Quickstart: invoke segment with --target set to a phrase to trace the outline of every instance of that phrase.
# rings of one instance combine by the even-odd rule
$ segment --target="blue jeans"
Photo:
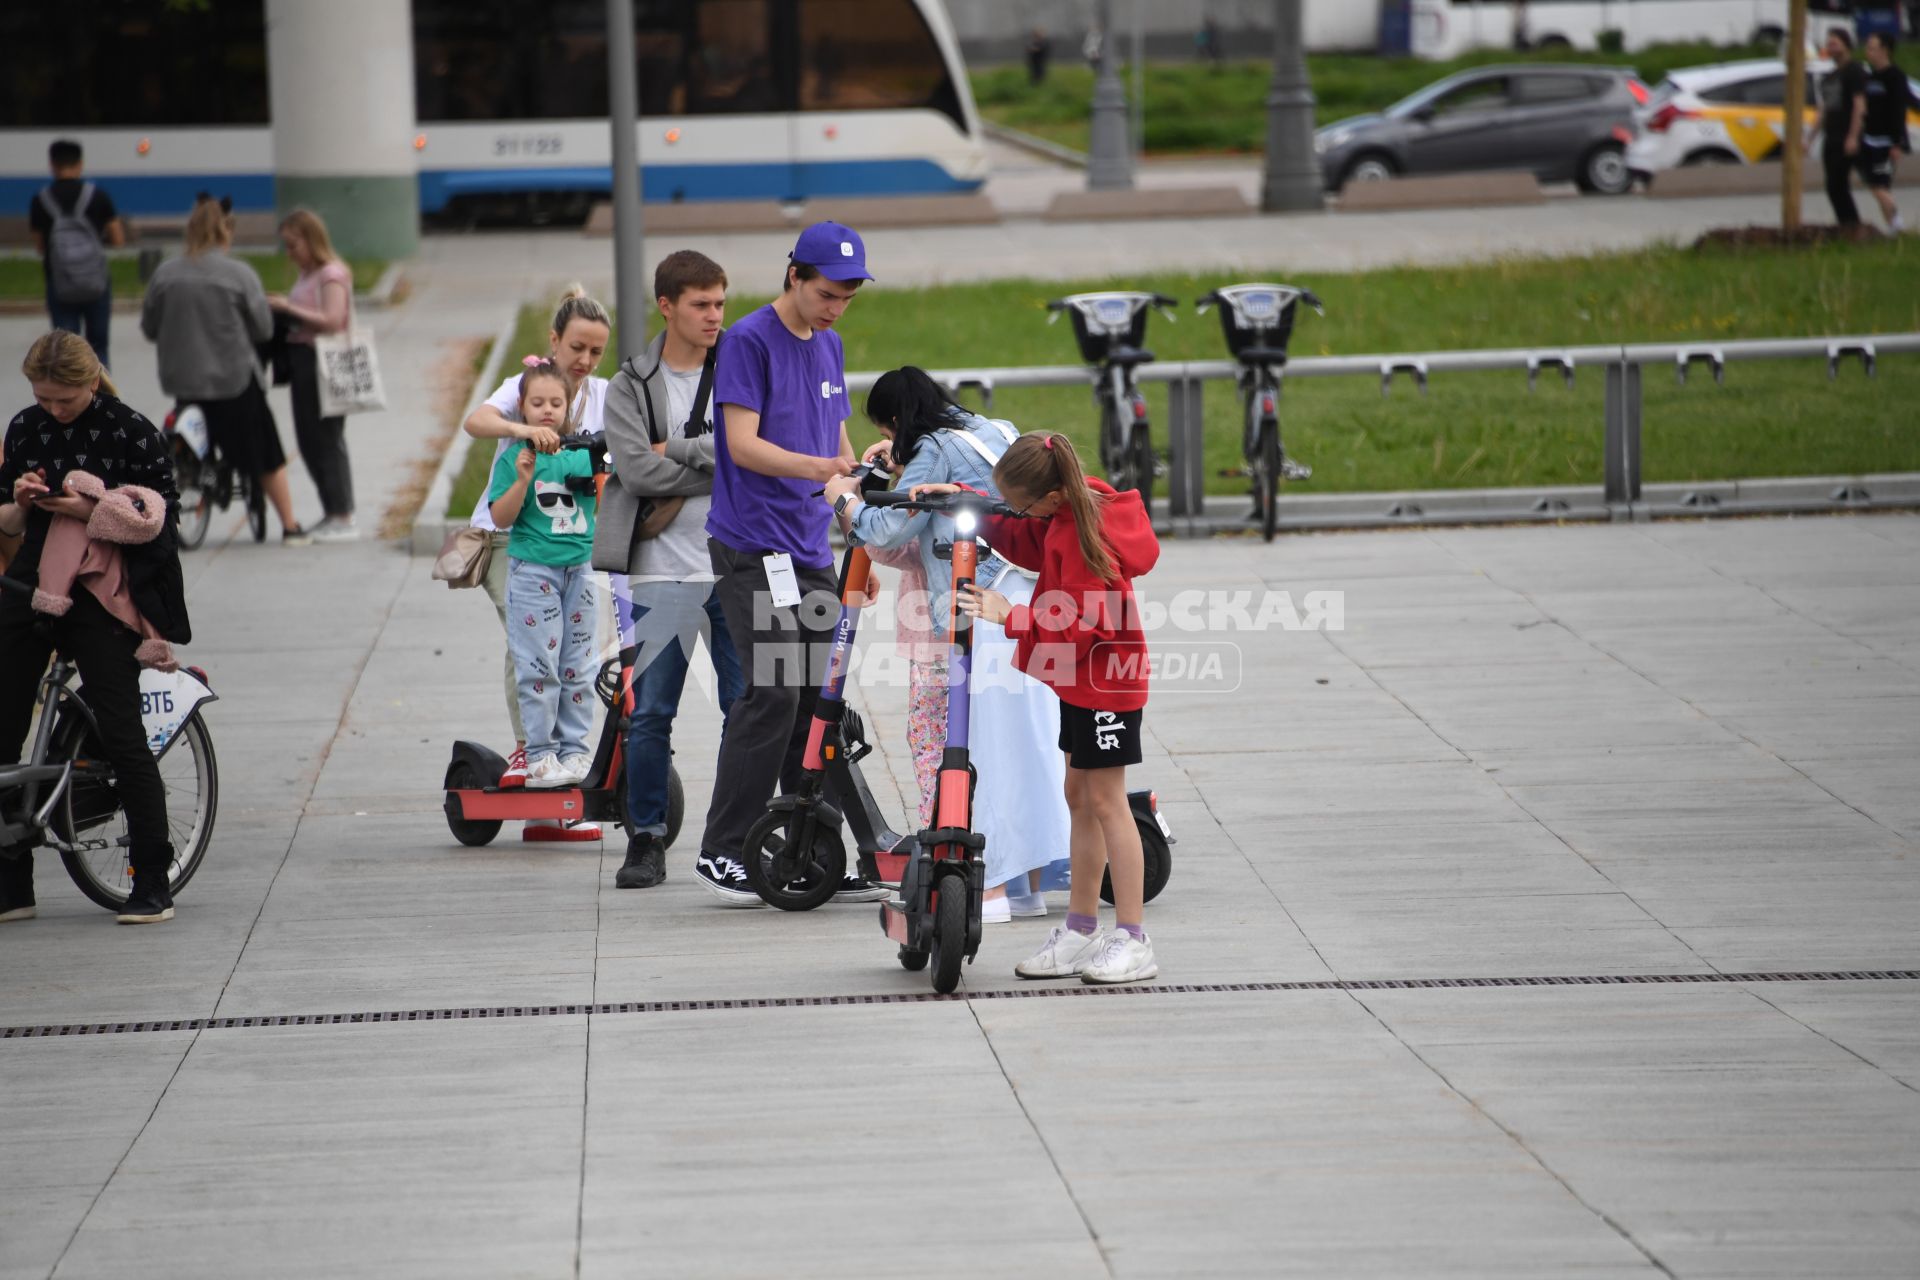
[[[109,357],[109,332],[113,301],[111,290],[92,302],[72,304],[55,301],[49,294],[46,301],[52,328],[83,335],[93,348],[102,365],[111,368]]]
[[[633,585],[633,616],[636,648],[634,687],[635,706],[626,742],[628,819],[631,834],[666,835],[672,724],[679,707],[695,639],[705,627],[723,722],[744,688],[743,672],[712,582],[652,582]]]
[[[544,755],[591,754],[588,743],[595,708],[593,647],[596,619],[589,565],[551,566],[511,558],[509,563],[506,628],[509,648],[515,660],[518,699],[527,739],[526,750],[529,763]]]

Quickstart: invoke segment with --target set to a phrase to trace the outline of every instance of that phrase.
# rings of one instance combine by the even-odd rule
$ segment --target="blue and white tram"
[[[650,202],[967,192],[988,176],[979,120],[943,0],[635,0],[643,193]],[[199,190],[232,195],[239,210],[275,207],[263,0],[223,0],[212,6],[167,6],[148,0],[103,0],[74,8],[55,24],[28,6],[0,6],[0,43],[17,69],[11,104],[0,106],[0,211],[23,210],[46,178],[46,145],[55,137],[72,137],[85,147],[88,170],[129,214],[181,214]],[[412,0],[416,110],[411,140],[418,159],[422,213],[521,212],[578,216],[612,189],[604,0]]]

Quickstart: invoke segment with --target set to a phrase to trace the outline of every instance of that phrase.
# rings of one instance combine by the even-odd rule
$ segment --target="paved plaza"
[[[1172,883],[1148,911],[1163,974],[1151,987],[1078,996],[1011,976],[1049,922],[994,925],[954,999],[899,969],[867,906],[795,915],[716,908],[690,870],[719,734],[709,692],[692,690],[675,736],[693,815],[657,890],[615,891],[622,846],[455,845],[437,791],[453,739],[504,740],[499,631],[484,597],[429,581],[426,564],[380,542],[291,550],[248,543],[234,512],[185,564],[221,773],[217,837],[173,924],[119,929],[41,856],[39,919],[0,927],[0,1277],[882,1277],[1912,1277],[1920,1265],[1920,699],[1920,516],[1898,515],[1169,541],[1143,592],[1343,592],[1342,630],[1232,629],[1196,638],[1237,646],[1237,679],[1156,696],[1138,785],[1155,787],[1178,839]],[[370,316],[391,370],[442,366],[565,273],[537,254],[484,280],[443,265],[469,242],[429,241],[410,301]],[[392,410],[351,423],[363,514],[375,518],[448,415],[427,378],[394,378]],[[870,683],[856,693],[878,744],[867,773],[889,814],[906,813],[905,689]],[[137,406],[160,409],[150,350],[122,314],[117,370]],[[19,351],[37,324],[0,319],[0,349]]]

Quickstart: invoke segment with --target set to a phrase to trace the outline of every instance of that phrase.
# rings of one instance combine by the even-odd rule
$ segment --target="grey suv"
[[[1442,79],[1375,115],[1353,117],[1321,128],[1315,138],[1326,186],[1335,192],[1347,183],[1402,176],[1505,169],[1529,169],[1543,182],[1575,181],[1585,191],[1616,195],[1629,190],[1632,180],[1624,156],[1636,106],[1646,101],[1647,89],[1630,69],[1591,66],[1534,64],[1477,68]]]

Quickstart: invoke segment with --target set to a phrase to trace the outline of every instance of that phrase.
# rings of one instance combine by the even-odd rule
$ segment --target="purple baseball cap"
[[[789,257],[794,263],[814,266],[825,278],[837,281],[868,280],[874,279],[866,269],[864,244],[857,232],[841,223],[823,220],[803,229]]]

